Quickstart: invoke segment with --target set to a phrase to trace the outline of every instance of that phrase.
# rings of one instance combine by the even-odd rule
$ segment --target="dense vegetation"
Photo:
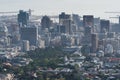
[[[61,58],[63,58],[65,54],[61,49],[62,48],[48,48],[44,49],[37,49],[34,51],[29,51],[25,56],[26,58],[30,58],[34,60],[33,61],[31,64],[33,66],[47,67],[56,68],[57,66],[57,64],[63,63],[63,59]]]
[[[64,59],[62,58],[66,55],[68,55],[71,53],[66,53],[62,51],[62,48],[58,47],[60,48],[53,48],[39,49],[39,48],[35,50],[27,52],[25,55],[24,55],[20,57],[31,58],[33,61],[28,64],[29,65],[19,67],[15,66],[8,66],[0,65],[0,72],[3,73],[12,73],[16,75],[14,76],[18,79],[16,80],[81,80],[81,75],[83,74],[79,71],[79,67],[77,65],[73,67],[74,66],[66,65],[68,66],[63,66],[57,65],[63,63],[64,63]],[[62,72],[58,73],[48,72],[42,72],[39,70],[45,70],[50,69],[48,68],[55,70],[53,69],[60,68],[70,68],[74,71],[72,72],[66,73]],[[36,74],[37,76],[37,77],[35,76]]]
[[[39,49],[39,48],[28,52],[23,56],[21,57],[30,58],[33,60],[31,63],[26,66],[19,67],[15,66],[6,66],[2,65],[2,61],[0,67],[0,72],[3,73],[11,73],[15,74],[15,77],[19,80],[74,80],[69,76],[73,75],[71,73],[69,74],[60,73],[58,74],[52,73],[48,73],[40,72],[39,69],[45,69],[43,70],[50,69],[48,68],[54,69],[58,67],[65,67],[63,66],[59,66],[58,64],[64,63],[64,61],[63,57],[68,54],[64,52],[63,53],[62,48],[51,48]],[[35,73],[37,76],[36,78],[34,75]]]

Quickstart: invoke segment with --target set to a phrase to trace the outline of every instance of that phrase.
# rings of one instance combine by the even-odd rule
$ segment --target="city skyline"
[[[35,10],[36,11],[32,14],[40,15],[43,14],[47,15],[45,14],[52,15],[59,14],[61,12],[65,12],[70,14],[75,13],[81,15],[88,15],[86,14],[95,15],[97,17],[105,18],[109,18],[109,16],[115,16],[120,14],[107,14],[103,12],[108,11],[115,11],[119,12],[120,10],[119,5],[119,1],[117,0],[109,0],[111,1],[105,0],[89,0],[91,1],[85,0],[73,0],[75,1],[71,0],[72,1],[68,0],[19,0],[21,1],[17,0],[9,0],[11,1],[7,0],[0,0],[0,5],[1,5],[0,9],[1,13],[3,11],[17,11],[21,9],[26,10],[30,8],[31,9]]]
[[[109,1],[107,0],[73,0],[43,0],[45,1],[39,0],[0,0],[0,80],[120,80],[120,15],[119,0],[113,0]],[[32,16],[31,14],[32,11]]]

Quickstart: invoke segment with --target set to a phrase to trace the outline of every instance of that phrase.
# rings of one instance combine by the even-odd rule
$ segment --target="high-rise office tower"
[[[65,26],[65,33],[70,34],[72,33],[71,27],[72,25],[72,21],[70,20],[64,20],[62,25]]]
[[[93,15],[84,15],[83,18],[83,27],[88,27],[89,26],[93,27],[94,25],[94,19]]]
[[[100,17],[96,18],[94,18],[94,32],[100,32]]]
[[[81,23],[83,22],[80,20],[80,16],[76,14],[73,14],[72,17],[72,19],[74,23],[75,24],[79,27],[83,25]]]
[[[29,41],[27,40],[23,40],[22,43],[22,51],[29,51],[30,47],[29,45]]]
[[[119,25],[120,23],[120,15],[119,17]]]
[[[101,32],[109,32],[110,26],[110,21],[108,20],[100,20]]]
[[[29,13],[26,12],[22,10],[20,10],[18,16],[18,22],[19,26],[23,26],[28,24],[29,18]]]
[[[21,40],[28,40],[31,46],[32,45],[36,46],[36,45],[38,38],[38,28],[35,26],[31,26],[29,27],[22,27],[20,28]]]
[[[85,27],[85,31],[84,35],[85,33],[84,44],[89,45],[91,45],[91,37],[92,31],[92,27],[88,26],[89,27]]]
[[[61,25],[57,25],[57,32],[60,33],[65,33],[65,26]]]
[[[95,53],[97,51],[98,47],[98,38],[97,34],[93,33],[95,34],[91,34],[91,41],[92,45],[91,48],[93,53]]]
[[[6,26],[2,25],[0,25],[0,37],[4,37],[8,36],[8,28]]]
[[[63,25],[64,27],[65,25],[65,31],[64,29],[65,33],[70,34],[71,34],[71,27],[72,23],[71,16],[67,14],[65,14],[64,12],[60,14],[59,17],[59,24]]]
[[[47,16],[43,16],[43,17],[41,20],[42,31],[43,30],[46,28],[50,29],[50,28],[52,24],[52,20],[49,20],[51,19]]]
[[[59,16],[59,23],[62,24],[64,20],[67,20],[65,19],[70,20],[71,18],[72,17],[68,14],[65,14],[65,12],[62,12]]]

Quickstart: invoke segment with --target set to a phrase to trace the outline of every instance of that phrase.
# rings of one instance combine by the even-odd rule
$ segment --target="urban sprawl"
[[[15,15],[6,15],[3,13],[4,15],[0,16],[0,80],[120,80],[120,17],[118,17],[119,22],[117,23],[110,22],[110,20],[102,19],[99,17],[94,17],[94,15],[85,15],[81,16],[77,14],[68,14],[64,12],[62,12],[58,15],[50,15],[52,16],[46,15],[41,16],[33,15],[31,14],[32,10],[26,11],[21,10]]]

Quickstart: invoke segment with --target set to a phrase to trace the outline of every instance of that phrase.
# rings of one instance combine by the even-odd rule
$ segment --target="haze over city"
[[[115,16],[120,14],[106,14],[103,12],[108,11],[118,11],[116,12],[120,11],[119,3],[120,1],[118,0],[0,0],[0,6],[1,4],[0,11],[15,11],[21,9],[26,10],[30,8],[36,11],[32,14],[38,14],[36,15],[44,14],[48,15],[59,14],[60,12],[64,12],[72,14],[72,13],[76,13],[80,15],[89,14],[91,14],[97,17],[106,18],[108,19],[110,16]]]
[[[118,0],[60,0],[0,0],[0,80],[120,80],[120,9]]]

